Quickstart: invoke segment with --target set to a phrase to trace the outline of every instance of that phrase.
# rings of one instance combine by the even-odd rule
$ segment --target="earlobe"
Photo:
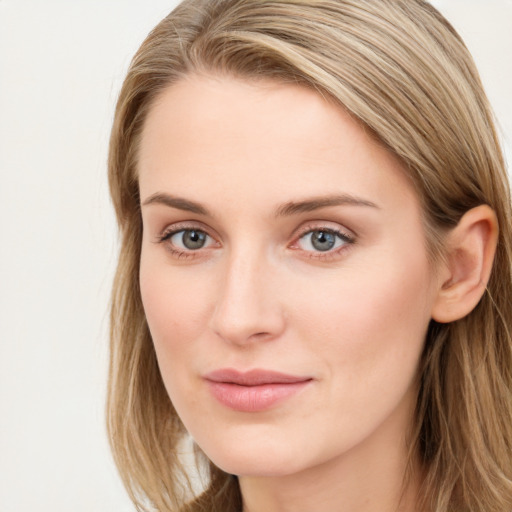
[[[447,236],[446,243],[446,257],[440,270],[440,281],[432,311],[432,317],[436,322],[447,323],[463,318],[475,308],[485,291],[492,267],[498,238],[498,222],[494,212],[488,205],[481,205],[466,212],[457,225]]]

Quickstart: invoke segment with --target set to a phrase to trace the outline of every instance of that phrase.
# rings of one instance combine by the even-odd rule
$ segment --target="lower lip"
[[[292,383],[273,383],[251,386],[246,386],[229,383],[208,381],[210,390],[214,397],[222,404],[236,411],[245,412],[256,412],[263,411],[286,400],[299,392],[307,386],[311,380]]]

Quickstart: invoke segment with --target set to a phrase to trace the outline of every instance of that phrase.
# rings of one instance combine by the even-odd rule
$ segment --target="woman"
[[[113,295],[108,420],[114,457],[133,501],[141,510],[296,511],[503,511],[512,509],[512,336],[512,248],[510,191],[490,109],[469,53],[451,26],[434,8],[422,0],[322,0],[316,1],[186,0],[154,29],[135,56],[120,95],[111,139],[109,174],[112,195],[123,239]],[[189,433],[198,456],[190,469],[184,454]],[[203,490],[193,478],[197,471],[205,478]]]

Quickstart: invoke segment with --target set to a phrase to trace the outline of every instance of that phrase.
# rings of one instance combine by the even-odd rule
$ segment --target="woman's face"
[[[419,202],[398,161],[377,143],[341,109],[307,88],[264,81],[250,83],[226,77],[191,76],[167,89],[152,108],[145,125],[140,148],[139,174],[144,231],[140,271],[142,298],[166,390],[184,424],[203,451],[223,470],[240,475],[282,475],[380,452],[392,457],[405,447],[405,433],[411,422],[416,396],[415,378],[437,287],[427,258]]]

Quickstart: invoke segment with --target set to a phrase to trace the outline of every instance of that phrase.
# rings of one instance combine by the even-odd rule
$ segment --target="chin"
[[[259,460],[254,460],[254,458],[240,457],[233,456],[228,458],[224,457],[222,460],[218,460],[211,459],[213,463],[223,471],[227,473],[239,476],[264,477],[278,477],[297,472],[288,464],[284,464],[282,460],[278,461],[273,458],[263,457]]]
[[[241,476],[266,477],[278,477],[297,472],[304,468],[304,462],[299,456],[305,450],[294,450],[290,445],[282,444],[276,447],[275,443],[262,443],[258,444],[242,443],[238,447],[232,443],[228,445],[217,444],[212,450],[202,448],[207,457],[218,467],[225,472],[231,474]]]

